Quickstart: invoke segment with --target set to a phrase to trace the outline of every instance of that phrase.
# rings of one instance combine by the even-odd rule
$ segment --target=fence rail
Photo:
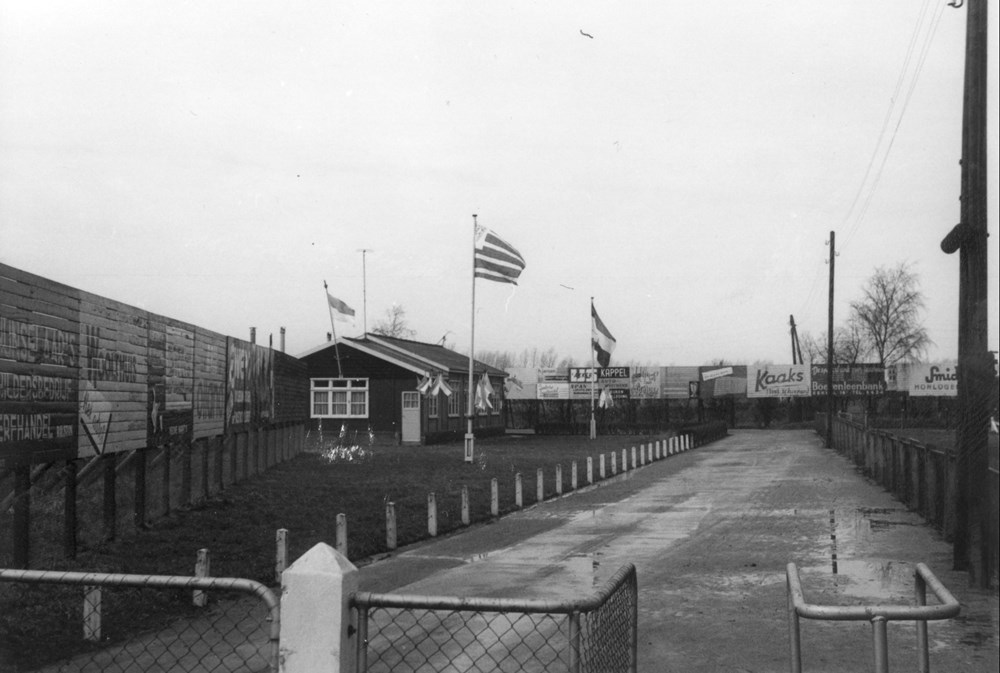
[[[891,620],[916,621],[918,668],[919,673],[929,673],[929,662],[927,621],[949,619],[959,615],[960,604],[924,563],[917,563],[914,573],[916,605],[867,605],[838,606],[807,604],[804,598],[798,570],[794,563],[789,563],[786,568],[786,580],[788,597],[789,629],[792,673],[802,673],[802,663],[799,618],[818,620],[841,621],[869,621],[872,626],[875,673],[888,673],[888,647],[887,622]],[[927,605],[927,590],[928,586],[940,602],[936,605]]]
[[[358,616],[358,671],[467,671],[524,670],[574,673],[591,671],[636,672],[637,586],[635,566],[627,563],[601,589],[590,596],[570,601],[499,598],[466,598],[357,592],[350,601]]]
[[[38,669],[47,673],[66,671],[123,672],[159,670],[194,673],[257,670],[278,673],[279,600],[268,587],[250,579],[0,569],[0,587],[6,603],[16,608],[6,615],[30,615],[33,629],[46,617],[32,613],[32,605],[44,604],[51,613],[54,599],[62,608],[41,626],[52,631],[46,634],[49,652],[18,652],[18,624],[5,623],[7,646],[26,660],[15,662],[15,670]],[[188,604],[189,610],[166,623],[151,614],[165,601]]]

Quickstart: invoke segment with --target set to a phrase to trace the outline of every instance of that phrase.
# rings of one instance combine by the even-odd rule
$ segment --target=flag
[[[593,348],[596,352],[596,358],[601,367],[605,367],[609,366],[611,356],[616,346],[616,341],[598,315],[592,303],[592,342]]]
[[[416,389],[419,392],[424,395],[428,394],[428,392],[431,387],[433,383],[433,379],[428,376],[424,376],[418,383]]]
[[[443,375],[439,374],[429,391],[430,396],[437,395],[442,392],[449,397],[452,395],[453,390],[443,378]]]
[[[476,394],[475,406],[481,410],[492,409],[493,405],[489,398],[493,394],[494,390],[491,385],[487,374],[484,372],[483,376],[476,388]]]
[[[600,394],[599,399],[599,406],[606,409],[612,407],[614,403],[613,397],[607,387],[603,387]]]
[[[525,261],[517,250],[494,234],[491,230],[476,224],[475,234],[474,277],[509,283],[516,285],[518,278],[525,266]]]
[[[344,302],[327,293],[329,305],[334,312],[337,319],[347,322],[348,321],[353,323],[355,311]]]

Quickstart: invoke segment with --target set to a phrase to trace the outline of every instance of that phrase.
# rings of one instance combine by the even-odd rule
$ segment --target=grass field
[[[500,514],[515,510],[515,475],[522,474],[523,503],[526,507],[537,502],[537,470],[542,469],[545,499],[556,495],[555,469],[561,464],[563,493],[571,491],[571,465],[577,461],[579,486],[586,485],[586,458],[593,457],[595,481],[599,474],[599,455],[616,452],[620,470],[621,452],[655,440],[667,437],[606,436],[602,437],[508,436],[477,439],[475,461],[466,464],[462,444],[427,446],[375,446],[353,451],[334,451],[330,446],[314,448],[232,487],[201,504],[157,521],[150,529],[84,548],[73,561],[59,559],[61,520],[61,493],[33,499],[34,525],[46,527],[45,549],[33,553],[36,568],[192,576],[198,549],[210,549],[212,576],[249,578],[275,586],[276,530],[288,529],[289,559],[293,560],[320,541],[335,546],[337,514],[347,515],[348,558],[359,564],[386,551],[385,503],[395,503],[398,545],[402,546],[427,537],[427,494],[434,491],[438,505],[438,535],[461,528],[461,492],[468,488],[472,523],[490,520],[491,478],[498,481]],[[72,652],[79,642],[78,627],[70,625],[66,615],[78,613],[78,593],[52,592],[47,600],[37,593],[10,593],[0,584],[0,661],[17,653],[21,665],[42,663]],[[135,627],[156,628],[157,621],[189,611],[191,606],[164,600],[135,616]],[[81,517],[101,518],[100,512],[80,512]],[[99,503],[81,494],[81,505],[91,501],[99,511]],[[45,633],[45,644],[32,640]],[[66,638],[53,635],[65,631]]]

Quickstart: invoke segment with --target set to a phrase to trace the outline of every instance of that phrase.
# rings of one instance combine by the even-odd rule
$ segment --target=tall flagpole
[[[593,332],[594,326],[594,320],[593,315],[594,311],[593,300],[593,295],[591,298],[591,333],[590,337],[591,369],[591,408],[590,439],[596,439],[595,399],[595,390],[597,374],[594,358]]]
[[[469,365],[469,379],[467,399],[467,431],[465,435],[465,444],[464,461],[470,463],[474,461],[473,399],[474,371],[474,344],[475,322],[475,290],[476,286],[475,279],[475,252],[477,215],[473,213],[473,242],[472,257],[473,261],[472,268],[472,290]]]
[[[326,296],[326,301],[330,318],[332,334],[335,347],[335,352],[338,368],[338,377],[343,379],[340,356],[339,355],[339,345],[337,342],[337,338],[334,324],[334,320],[327,283],[324,278],[324,288]]]

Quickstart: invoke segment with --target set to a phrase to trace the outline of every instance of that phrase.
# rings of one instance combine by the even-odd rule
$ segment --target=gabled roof
[[[467,356],[440,345],[380,335],[367,334],[362,337],[350,338],[344,337],[336,339],[337,344],[355,349],[427,377],[432,374],[441,373],[467,376],[469,371],[469,360]],[[477,361],[474,365],[475,373],[480,374],[485,371],[492,376],[504,377],[508,375],[502,370]],[[297,357],[302,358],[334,346],[334,342],[330,341],[313,348]]]

